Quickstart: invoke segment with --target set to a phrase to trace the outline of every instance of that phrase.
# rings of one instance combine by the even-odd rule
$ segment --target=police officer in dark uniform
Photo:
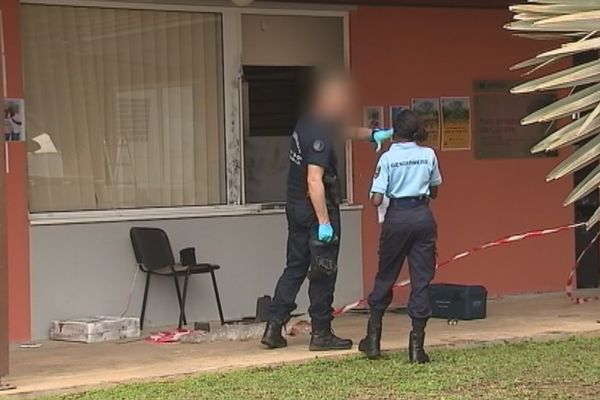
[[[350,349],[353,341],[340,338],[333,334],[331,327],[335,284],[337,275],[337,262],[341,232],[339,205],[341,201],[340,186],[337,167],[337,158],[334,145],[337,140],[348,138],[357,139],[368,139],[380,146],[382,142],[391,138],[393,130],[374,131],[366,128],[349,128],[346,122],[351,111],[351,89],[347,80],[341,76],[332,76],[320,82],[315,91],[312,106],[307,114],[299,120],[290,141],[286,213],[288,223],[287,264],[277,284],[272,304],[269,308],[267,325],[261,343],[270,348],[279,348],[287,346],[287,341],[282,335],[282,327],[289,320],[291,312],[296,308],[295,299],[304,280],[309,277],[310,314],[312,329],[310,351]]]
[[[384,196],[389,197],[390,201],[382,228],[379,247],[379,265],[373,290],[368,298],[370,313],[366,338],[360,342],[359,349],[372,359],[380,357],[380,344],[383,314],[392,301],[393,293],[393,286],[397,280],[404,262],[407,257],[412,287],[407,310],[412,321],[412,329],[409,339],[409,360],[414,363],[426,363],[430,361],[424,350],[425,328],[432,311],[429,296],[429,287],[435,272],[435,260],[437,233],[437,225],[429,205],[430,199],[435,198],[442,180],[436,155],[432,148],[418,145],[427,138],[420,119],[413,111],[405,110],[396,116],[393,122],[394,128],[394,142],[388,151],[381,156],[377,166],[371,192],[372,205],[380,206]]]

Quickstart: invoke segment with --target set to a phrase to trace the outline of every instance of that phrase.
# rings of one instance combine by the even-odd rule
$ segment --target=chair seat
[[[147,271],[152,274],[167,276],[180,275],[185,275],[189,270],[189,274],[194,274],[207,273],[221,269],[220,266],[215,264],[201,263],[195,265],[189,266],[185,266],[178,264],[172,268],[169,266],[161,268],[156,270]]]

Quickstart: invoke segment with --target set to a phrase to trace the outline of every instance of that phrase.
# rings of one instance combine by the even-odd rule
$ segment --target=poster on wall
[[[393,128],[393,124],[395,116],[399,114],[401,111],[409,109],[409,107],[404,105],[391,105],[389,109],[389,120],[387,126],[389,128]]]
[[[440,102],[438,98],[414,98],[411,105],[413,111],[421,117],[425,126],[428,136],[427,140],[422,144],[430,147],[439,148],[440,144]]]
[[[549,123],[532,124],[523,126],[520,121],[523,117],[554,102],[557,97],[555,93],[550,92],[525,94],[517,96],[512,95],[509,90],[522,82],[507,80],[480,80],[474,82],[473,117],[473,146],[476,159],[494,159],[556,157],[558,152],[543,152],[539,154],[532,154],[529,150],[547,134],[552,131]]]
[[[442,150],[469,150],[471,147],[471,122],[470,101],[470,97],[441,97],[442,133]]]
[[[363,126],[372,129],[379,129],[383,128],[385,123],[384,118],[384,106],[365,106],[363,112]]]
[[[24,141],[25,139],[24,105],[24,99],[12,99],[8,98],[4,100],[4,132],[6,141]]]

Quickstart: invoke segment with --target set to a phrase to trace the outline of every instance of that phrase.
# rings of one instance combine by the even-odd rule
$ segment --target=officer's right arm
[[[325,188],[323,182],[323,178],[325,170],[321,165],[308,164],[307,179],[308,193],[317,218],[320,225],[329,224],[330,222],[327,210]]]
[[[308,147],[308,152],[306,156],[306,161],[308,165],[307,172],[307,183],[309,196],[317,218],[320,225],[325,225],[330,223],[327,207],[325,186],[323,180],[326,170],[330,163],[330,157],[332,149],[332,144],[327,132],[316,130],[311,142]]]
[[[382,203],[384,195],[388,192],[389,174],[389,168],[386,155],[385,153],[379,160],[375,172],[371,190],[371,202],[374,206],[378,207]]]

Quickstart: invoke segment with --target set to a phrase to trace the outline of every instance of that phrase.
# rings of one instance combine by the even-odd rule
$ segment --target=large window
[[[29,168],[30,211],[38,212],[205,205],[226,203],[221,18],[219,14],[33,5],[24,5],[23,10],[25,83]]]

